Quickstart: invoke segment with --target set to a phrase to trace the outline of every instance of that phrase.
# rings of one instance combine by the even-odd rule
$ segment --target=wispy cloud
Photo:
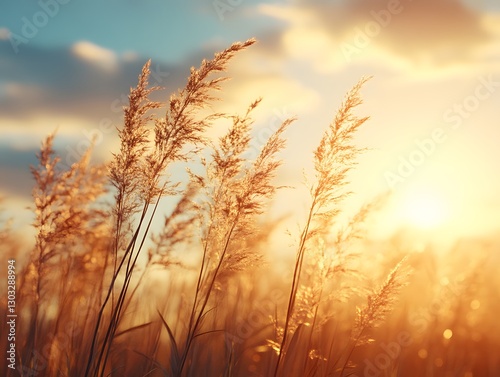
[[[120,108],[129,92],[129,88],[135,84],[137,75],[147,58],[130,59],[130,54],[119,56],[112,51],[88,42],[79,42],[69,47],[46,49],[27,45],[22,54],[11,54],[9,41],[0,41],[0,66],[3,98],[0,104],[0,112],[4,118],[26,119],[38,114],[47,114],[68,115],[96,121],[105,116],[114,115],[112,106]],[[164,72],[171,72],[174,68],[160,62],[154,62],[155,75],[159,85],[167,85],[167,76]]]
[[[335,70],[354,61],[384,60],[386,64],[399,65],[404,64],[412,67],[443,68],[462,62],[470,62],[478,49],[492,41],[494,37],[484,23],[483,15],[468,8],[460,1],[408,0],[359,0],[336,2],[319,0],[307,1],[301,0],[292,5],[261,5],[259,9],[261,13],[277,19],[286,20],[290,26],[283,30],[281,39],[285,50],[291,55],[311,60],[316,68],[323,71]]]
[[[81,41],[73,44],[72,49],[73,53],[78,57],[91,63],[93,63],[105,69],[113,71],[117,68],[118,61],[117,55],[112,51],[87,41]]]
[[[121,124],[123,115],[122,107],[126,105],[130,87],[136,84],[138,74],[147,58],[132,51],[120,54],[87,41],[81,41],[64,48],[43,49],[30,44],[26,46],[22,55],[9,53],[9,41],[0,42],[0,53],[4,57],[0,62],[0,72],[9,72],[8,76],[0,78],[0,131],[7,143],[0,145],[0,154],[11,157],[2,159],[3,176],[13,177],[14,171],[21,171],[16,173],[16,185],[26,184],[30,179],[19,179],[18,174],[29,176],[28,164],[19,167],[17,155],[21,150],[34,156],[40,141],[57,128],[59,137],[55,141],[61,155],[63,162],[74,160],[73,151],[88,144],[93,134],[100,133],[101,137],[96,153],[108,153],[115,140],[115,128]],[[260,110],[271,117],[276,111],[282,112],[285,106],[290,113],[313,108],[319,103],[319,94],[280,73],[280,66],[275,61],[265,68],[275,72],[263,74],[262,62],[266,60],[267,46],[257,46],[243,54],[231,68],[229,75],[236,78],[227,83],[220,95],[223,101],[214,103],[214,110],[236,113],[265,92],[266,98]],[[184,85],[190,66],[199,64],[202,59],[221,49],[221,42],[211,45],[175,64],[153,61],[150,84],[165,87],[158,100],[168,100],[169,93]],[[1,184],[0,189],[13,193],[13,185]],[[26,187],[18,192],[25,193],[30,192]],[[106,134],[102,130],[102,123],[106,126]]]

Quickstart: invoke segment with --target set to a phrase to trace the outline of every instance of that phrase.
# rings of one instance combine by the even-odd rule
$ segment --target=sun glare
[[[416,191],[409,194],[404,200],[401,210],[401,214],[404,221],[417,228],[428,229],[437,227],[444,224],[448,220],[450,212],[446,201],[442,196],[435,192],[427,191],[428,192],[420,191],[422,192]]]

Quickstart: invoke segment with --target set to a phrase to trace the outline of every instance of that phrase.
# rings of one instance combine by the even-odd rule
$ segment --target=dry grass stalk
[[[115,271],[119,251],[125,246],[132,231],[131,217],[139,211],[143,203],[139,194],[143,190],[144,176],[143,156],[148,149],[150,131],[147,123],[152,120],[152,115],[148,114],[148,111],[161,107],[160,103],[149,100],[150,94],[159,89],[158,87],[148,88],[148,80],[150,73],[150,60],[144,66],[138,80],[138,85],[130,91],[129,100],[129,106],[124,109],[124,127],[118,130],[121,144],[119,153],[113,154],[114,158],[109,167],[109,175],[111,184],[115,187],[115,205],[113,212],[115,219],[115,243],[114,247],[115,255]]]
[[[192,68],[185,88],[178,93],[171,96],[165,119],[155,119],[154,136],[154,146],[150,152],[147,148],[148,134],[146,123],[150,118],[146,116],[147,111],[161,106],[148,99],[148,95],[157,88],[147,89],[147,78],[149,74],[149,63],[146,64],[141,74],[137,88],[131,91],[129,108],[125,112],[125,128],[120,135],[122,146],[120,155],[115,156],[115,162],[111,168],[111,179],[118,191],[117,195],[115,253],[117,260],[115,270],[107,295],[101,308],[92,343],[85,376],[103,374],[112,343],[121,318],[128,290],[137,261],[142,249],[161,196],[175,193],[178,182],[161,181],[168,166],[175,161],[185,161],[188,157],[183,149],[188,145],[196,146],[205,142],[203,133],[213,120],[219,118],[222,114],[213,114],[200,120],[196,116],[197,111],[208,106],[216,98],[212,93],[220,88],[220,83],[224,81],[224,77],[209,79],[212,74],[224,71],[228,63],[236,53],[253,44],[255,40],[249,40],[243,43],[235,43],[223,52],[215,54],[211,61],[203,60],[199,69]],[[119,291],[117,301],[111,300],[111,319],[98,350],[96,359],[94,355],[104,311],[114,292],[114,284],[125,266],[124,282]],[[121,243],[121,227],[142,204],[142,212],[132,238],[122,244],[127,245],[122,256],[117,252]],[[147,212],[149,204],[154,204],[152,211],[147,217]],[[143,236],[141,240],[136,239],[142,230]]]
[[[356,323],[351,336],[351,345],[342,369],[340,375],[342,377],[349,364],[351,356],[355,348],[368,341],[366,332],[380,324],[391,310],[393,305],[397,298],[401,288],[407,285],[409,272],[405,265],[407,257],[404,257],[390,272],[382,285],[367,297],[367,304],[362,308],[357,308],[357,316]]]
[[[105,173],[103,167],[90,167],[90,157],[91,149],[87,150],[78,162],[74,163],[66,172],[59,169],[59,158],[54,156],[53,145],[54,133],[45,140],[38,156],[39,166],[31,168],[35,183],[33,191],[35,219],[34,226],[37,231],[35,248],[31,256],[29,268],[32,290],[33,309],[29,334],[27,352],[37,346],[39,315],[39,310],[44,299],[47,276],[53,269],[54,262],[60,266],[59,270],[70,264],[75,257],[89,253],[95,244],[89,241],[104,231],[103,227],[106,227],[105,212],[98,207],[95,201],[106,192],[104,187]],[[64,295],[64,285],[60,294],[60,300]]]
[[[278,188],[272,182],[280,163],[276,156],[285,146],[284,132],[293,120],[286,120],[264,145],[254,161],[246,159],[253,122],[252,115],[260,100],[251,104],[244,115],[231,117],[217,113],[206,116],[199,115],[216,98],[214,93],[226,78],[210,76],[225,71],[227,64],[234,55],[255,42],[250,41],[235,44],[191,72],[185,88],[170,97],[163,119],[154,114],[162,105],[149,99],[158,88],[149,88],[150,62],[143,67],[137,87],[131,90],[123,128],[119,130],[121,145],[109,167],[109,183],[114,187],[115,201],[109,215],[97,201],[106,192],[104,169],[90,166],[90,150],[67,171],[61,171],[52,148],[54,136],[49,136],[41,148],[38,167],[32,170],[37,184],[34,190],[36,243],[22,280],[24,288],[20,302],[31,315],[26,331],[27,351],[22,357],[22,366],[46,374],[101,376],[116,373],[127,375],[145,375],[157,372],[178,377],[211,373],[228,376],[253,372],[265,375],[343,375],[352,363],[353,350],[367,341],[368,331],[378,325],[387,314],[405,281],[403,260],[389,274],[385,282],[368,296],[368,303],[358,311],[354,329],[343,326],[351,321],[336,317],[337,313],[352,312],[348,305],[336,305],[359,288],[358,281],[349,281],[355,274],[353,245],[355,240],[362,237],[362,224],[379,203],[365,205],[342,229],[337,224],[342,202],[347,195],[348,174],[361,150],[354,145],[353,137],[367,119],[352,114],[361,103],[359,92],[366,79],[362,79],[348,94],[314,153],[315,183],[310,187],[311,206],[299,241],[284,326],[278,322],[279,302],[259,306],[260,289],[252,275],[261,261],[270,229],[260,232],[260,216]],[[174,265],[185,266],[183,258],[174,253],[199,244],[202,256],[192,292],[189,279],[169,282],[167,298],[146,310],[137,293],[150,286],[151,266],[160,264],[162,272]],[[154,238],[143,270],[138,262],[161,198],[178,194],[178,200],[164,220],[163,229]],[[203,162],[205,174],[190,174],[191,182],[185,186],[168,175],[168,169],[174,162],[191,160],[193,151],[203,152],[212,150]],[[210,124],[222,118],[233,121],[227,132],[212,146],[204,135]],[[45,369],[30,351],[39,349],[43,345],[48,359]],[[67,342],[44,334],[61,335],[65,327],[74,322]],[[276,353],[266,351],[265,341],[268,337]],[[245,322],[248,331],[242,334],[239,321]],[[131,348],[135,351],[124,358],[120,356]],[[79,361],[76,354],[84,354],[88,359]],[[135,334],[142,335],[141,342],[136,342]],[[230,290],[220,289],[226,284],[232,285]],[[84,300],[92,292],[95,300]],[[218,350],[225,345],[229,346],[225,353]],[[275,321],[273,337],[270,319]],[[61,287],[54,286],[56,281],[64,282]],[[152,294],[148,299],[162,299]],[[0,237],[9,238],[3,230]],[[335,369],[338,361],[345,363]]]
[[[280,163],[274,156],[286,145],[282,135],[293,119],[286,120],[268,140],[253,163],[249,166],[243,156],[249,146],[252,121],[250,115],[260,101],[259,99],[250,105],[244,117],[232,117],[233,123],[227,134],[219,139],[219,144],[215,149],[210,162],[204,161],[207,177],[191,174],[193,181],[197,182],[205,193],[207,199],[202,206],[206,208],[207,217],[200,219],[205,231],[202,237],[203,255],[197,282],[184,349],[179,357],[178,370],[174,371],[174,375],[181,376],[193,342],[199,333],[209,300],[220,277],[232,271],[241,269],[244,265],[251,264],[245,249],[236,249],[234,245],[239,245],[252,234],[253,222],[256,216],[262,213],[263,200],[271,198],[277,189],[271,182]]]
[[[144,66],[140,75],[137,87],[130,90],[129,105],[124,111],[124,126],[119,132],[121,144],[119,153],[114,155],[114,159],[111,163],[109,169],[110,182],[115,188],[115,207],[113,208],[114,222],[113,267],[113,275],[106,295],[100,309],[92,339],[86,370],[86,376],[94,369],[93,375],[97,376],[102,359],[109,345],[109,340],[117,327],[119,308],[123,300],[123,290],[121,290],[118,304],[112,300],[113,309],[111,321],[99,351],[97,365],[95,367],[94,351],[98,344],[98,336],[105,309],[110,299],[114,294],[115,283],[126,260],[128,271],[132,258],[131,245],[134,241],[130,236],[132,229],[132,216],[138,212],[142,203],[140,194],[144,181],[141,161],[149,143],[149,131],[147,124],[151,119],[151,115],[147,115],[150,110],[160,107],[159,103],[150,101],[149,95],[158,88],[148,88],[148,78],[150,74],[150,62],[148,61]],[[146,206],[143,206],[141,221],[145,215]],[[128,244],[123,253],[119,252]]]
[[[391,271],[382,285],[367,297],[367,305],[363,308],[358,310],[358,315],[353,337],[357,344],[363,339],[365,332],[369,329],[374,327],[383,320],[390,311],[396,299],[401,288],[407,284],[407,278],[409,273],[405,267],[406,257],[404,257]]]
[[[368,79],[367,78],[359,81],[348,94],[314,153],[314,164],[316,175],[316,183],[310,188],[311,204],[306,222],[300,238],[295,265],[285,322],[283,336],[279,349],[274,376],[278,375],[281,361],[287,346],[287,339],[294,315],[296,301],[301,282],[301,278],[306,252],[312,239],[327,235],[340,209],[340,202],[349,194],[344,188],[348,182],[347,175],[355,164],[355,158],[361,151],[352,142],[355,133],[368,119],[368,117],[359,118],[353,114],[353,110],[362,103],[359,93],[362,86]]]

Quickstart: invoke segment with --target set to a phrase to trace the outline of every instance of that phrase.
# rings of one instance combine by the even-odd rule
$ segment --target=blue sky
[[[125,1],[113,0],[104,2],[95,0],[86,1],[72,0],[65,4],[58,4],[59,8],[58,12],[34,39],[31,43],[44,48],[63,47],[80,40],[86,40],[119,53],[134,51],[141,55],[168,61],[176,61],[194,52],[201,51],[211,40],[228,44],[236,39],[248,38],[273,24],[262,19],[254,19],[250,22],[234,24],[236,18],[235,14],[258,3],[254,1],[241,1],[241,5],[232,6],[226,1],[227,7],[216,6],[210,1],[198,0],[189,2],[167,1]],[[45,8],[36,2],[11,2],[1,16],[2,25],[20,36],[24,22],[21,18],[26,17],[31,21],[35,14]]]
[[[225,86],[220,107],[226,111],[242,111],[255,97],[264,96],[256,127],[256,135],[279,114],[299,115],[299,121],[289,134],[289,147],[283,156],[287,161],[279,178],[282,183],[296,185],[302,177],[302,166],[308,170],[311,153],[346,91],[362,76],[374,76],[364,90],[363,114],[371,116],[370,125],[359,134],[359,142],[373,149],[362,161],[353,178],[361,201],[389,188],[395,189],[394,201],[385,221],[396,226],[406,216],[401,210],[409,202],[422,201],[423,192],[448,207],[449,232],[500,228],[500,182],[497,165],[500,160],[498,118],[500,91],[495,85],[500,81],[500,11],[497,1],[371,0],[339,1],[307,0],[261,2],[248,0],[194,1],[114,0],[9,1],[0,5],[0,194],[7,198],[7,207],[11,212],[28,205],[31,183],[28,165],[35,163],[34,155],[43,137],[58,128],[57,147],[64,160],[71,161],[71,153],[109,122],[119,127],[122,116],[120,109],[144,62],[152,57],[153,82],[167,88],[163,98],[184,83],[190,68],[235,41],[255,37],[260,42],[237,58],[228,73],[235,78]],[[409,175],[391,183],[391,175],[397,174],[403,160],[410,158],[421,141],[430,137],[438,129],[442,129],[446,137]],[[98,160],[106,161],[117,145],[115,132],[105,131],[96,151]],[[33,36],[27,22],[40,25]],[[458,112],[456,106],[465,106],[474,111]],[[479,100],[475,96],[478,85],[483,94]]]

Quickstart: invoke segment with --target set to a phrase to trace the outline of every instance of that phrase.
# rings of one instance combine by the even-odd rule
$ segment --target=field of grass
[[[16,353],[14,370],[8,358],[10,345],[3,324],[1,373],[5,376],[344,376],[500,376],[500,314],[499,239],[459,241],[452,249],[438,252],[430,247],[415,250],[397,235],[383,243],[365,237],[366,220],[384,204],[384,197],[376,196],[347,221],[342,218],[344,201],[350,194],[349,176],[363,148],[354,144],[355,133],[370,122],[363,114],[361,92],[368,79],[363,78],[348,92],[312,155],[315,176],[308,177],[309,202],[305,217],[294,218],[301,231],[291,236],[295,253],[284,261],[268,247],[277,227],[265,215],[273,199],[287,190],[273,183],[281,165],[280,153],[286,146],[286,134],[295,119],[284,120],[253,160],[248,158],[254,111],[261,99],[251,102],[246,113],[238,115],[208,112],[227,76],[223,75],[232,58],[253,44],[254,40],[234,44],[192,70],[185,86],[163,104],[150,99],[161,89],[148,86],[149,62],[144,66],[124,112],[124,122],[118,133],[121,145],[105,166],[91,163],[92,149],[66,170],[53,150],[54,134],[47,137],[40,148],[38,166],[32,167],[35,240],[27,241],[4,225],[0,231],[2,267],[16,259]],[[228,124],[226,134],[214,141],[206,135],[214,123]],[[170,169],[176,164],[189,164],[189,180],[177,179]],[[7,318],[7,297],[2,295],[1,320]],[[162,199],[175,203],[166,214],[161,212]],[[162,231],[153,230],[152,223],[161,219]]]

